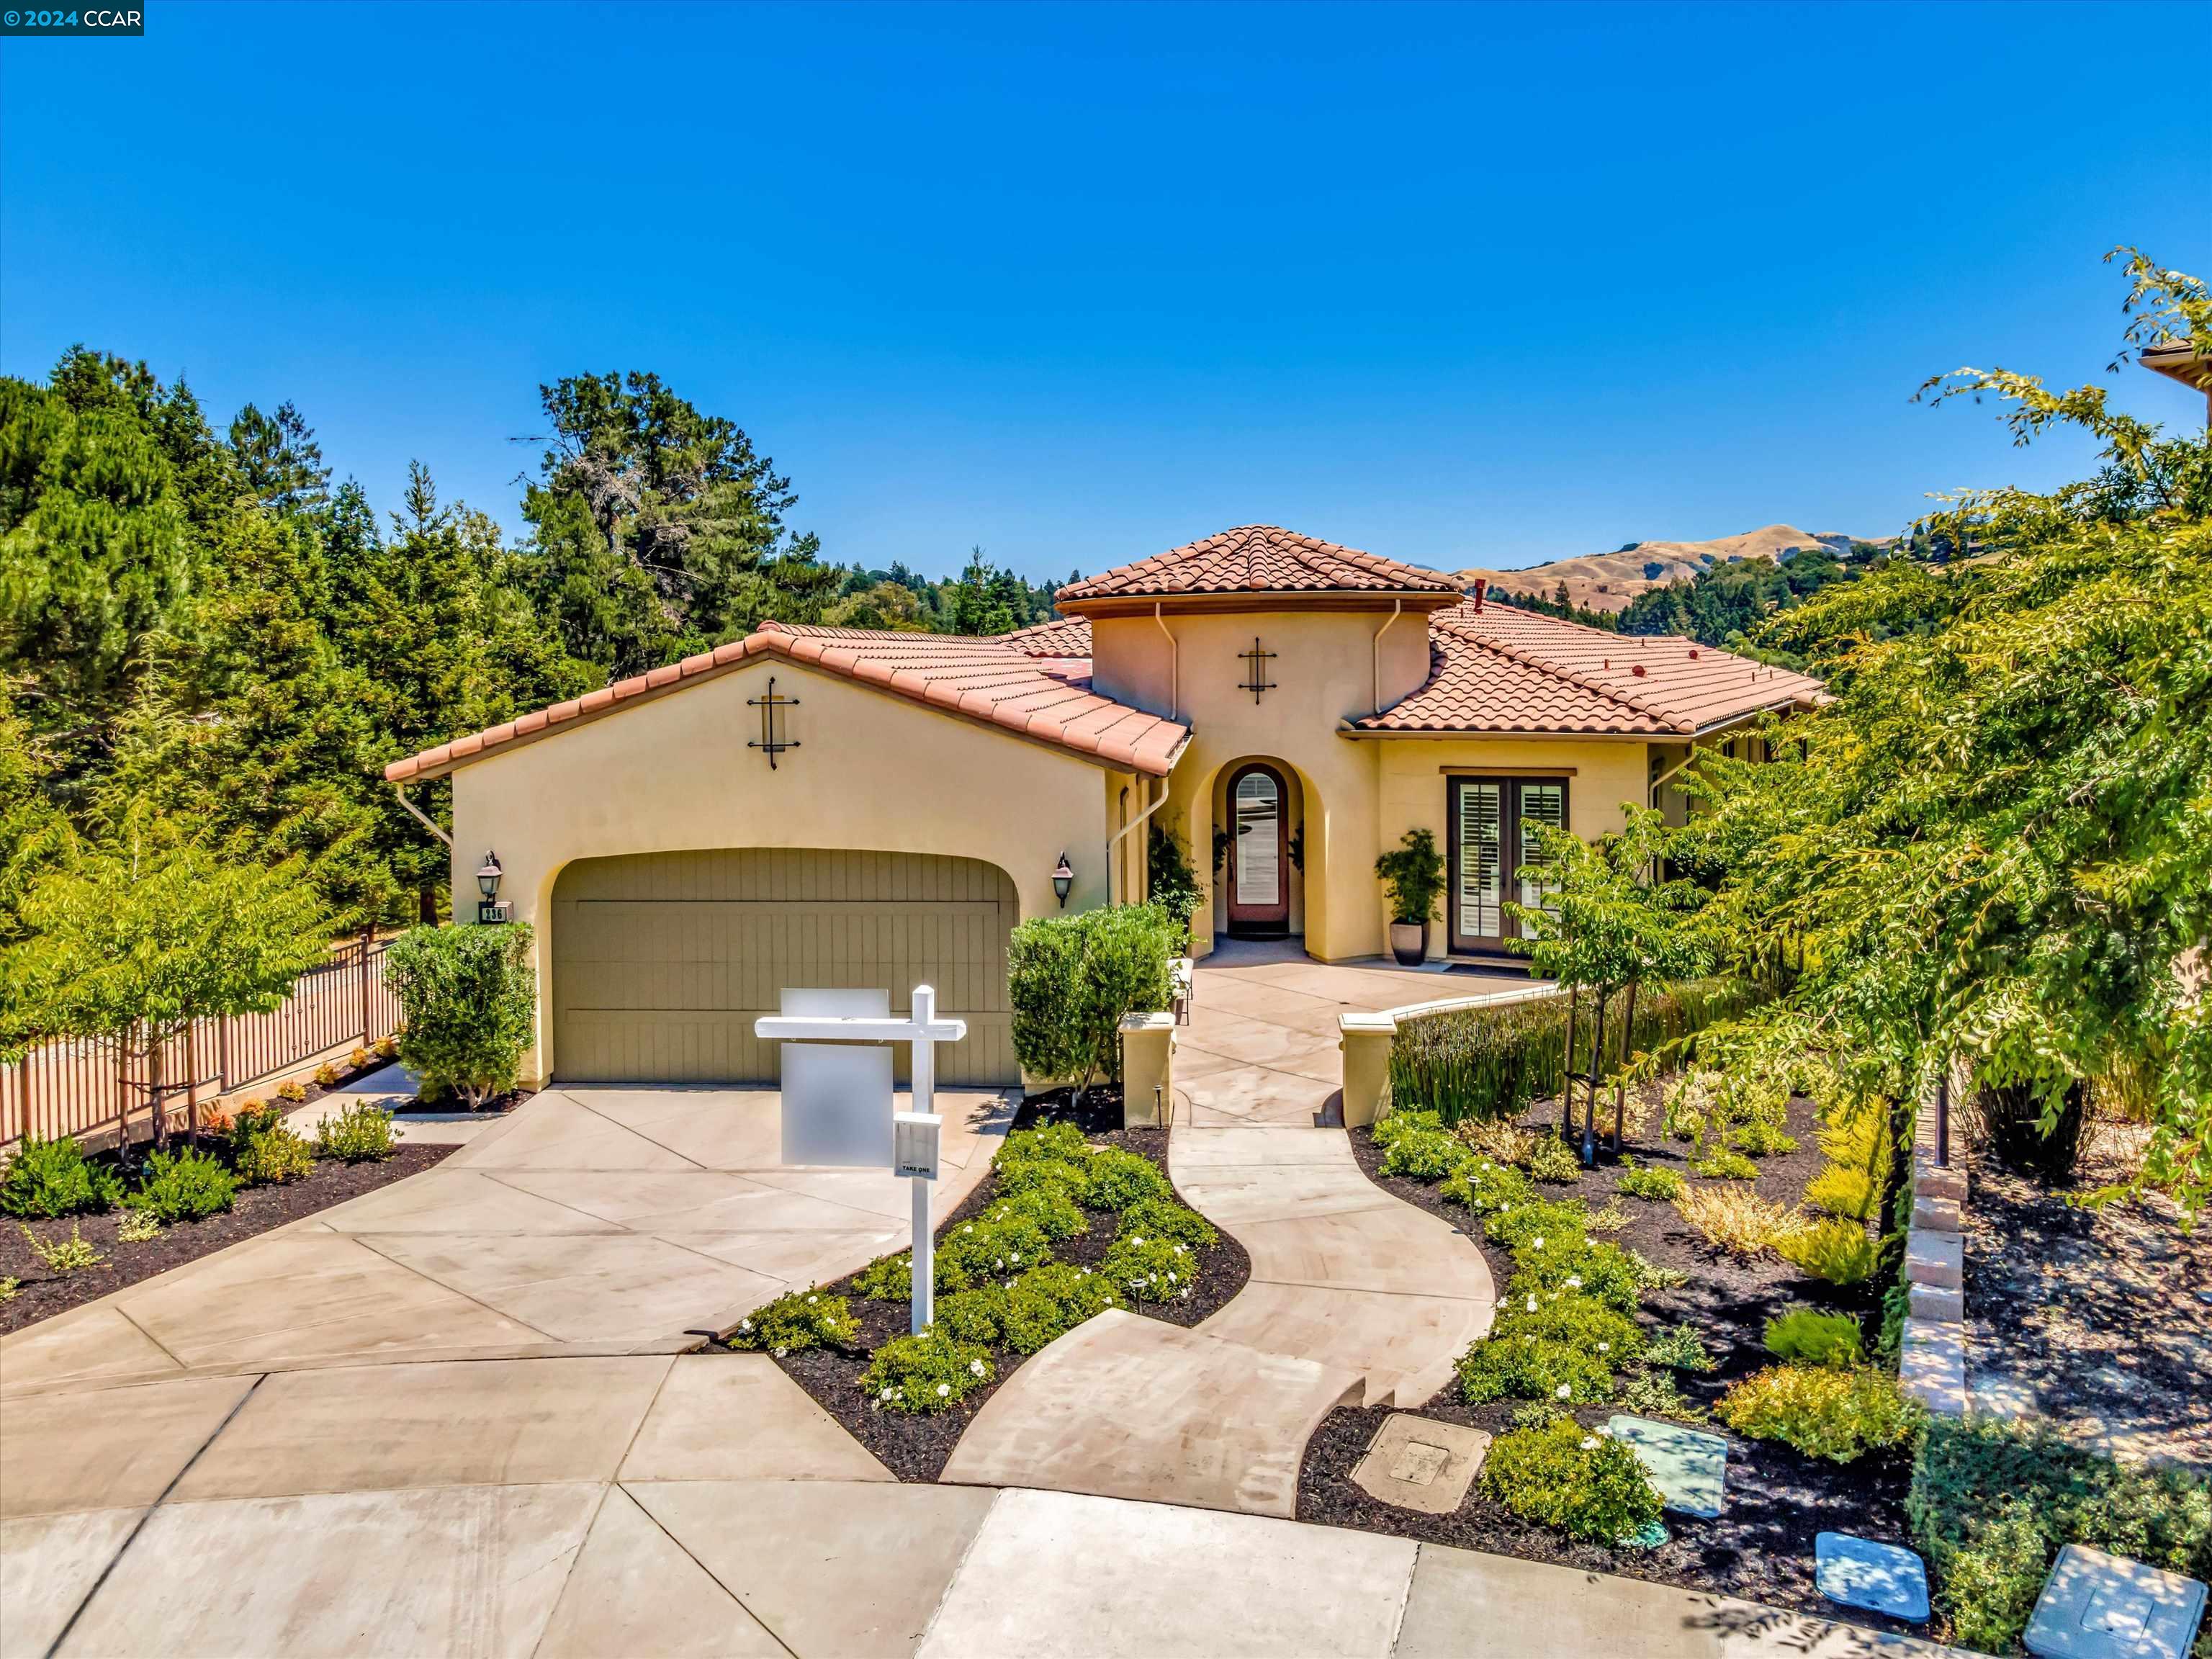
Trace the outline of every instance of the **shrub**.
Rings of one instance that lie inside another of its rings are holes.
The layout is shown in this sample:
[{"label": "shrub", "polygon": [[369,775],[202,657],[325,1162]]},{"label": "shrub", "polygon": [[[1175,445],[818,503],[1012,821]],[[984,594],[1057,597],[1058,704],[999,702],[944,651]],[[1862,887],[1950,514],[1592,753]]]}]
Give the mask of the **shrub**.
[{"label": "shrub", "polygon": [[1745,1154],[1723,1146],[1717,1145],[1690,1162],[1689,1167],[1695,1173],[1711,1179],[1744,1181],[1755,1180],[1758,1175],[1757,1165]]},{"label": "shrub", "polygon": [[[1423,1102],[1449,1124],[1470,1119],[1516,1119],[1531,1099],[1557,1092],[1565,1065],[1565,998],[1553,997],[1401,1021],[1390,1050],[1390,1090],[1393,1099]],[[1716,979],[1678,983],[1663,991],[1640,989],[1628,1036],[1628,1052],[1645,1052],[1743,1012],[1753,1000],[1753,990],[1741,981]],[[1585,1017],[1577,1023],[1577,1062],[1585,1064],[1594,1022]],[[1619,1030],[1618,1012],[1608,1016],[1608,1031]]]},{"label": "shrub", "polygon": [[281,1099],[289,1103],[298,1104],[307,1099],[305,1086],[295,1080],[287,1080],[278,1085],[274,1092]]},{"label": "shrub", "polygon": [[1437,902],[1446,886],[1443,860],[1437,847],[1434,832],[1424,827],[1406,830],[1399,848],[1379,855],[1375,862],[1375,873],[1385,884],[1390,918],[1395,923],[1425,924],[1436,918]]},{"label": "shrub", "polygon": [[368,1048],[357,1046],[348,1054],[347,1068],[354,1072],[362,1071],[371,1065],[374,1057]]},{"label": "shrub", "polygon": [[769,1352],[776,1357],[822,1346],[848,1348],[859,1339],[860,1326],[845,1297],[812,1288],[786,1292],[742,1320],[726,1341],[730,1347],[746,1351]]},{"label": "shrub", "polygon": [[1117,1305],[1111,1282],[1103,1273],[1057,1262],[1024,1274],[1006,1294],[1000,1324],[1004,1343],[1018,1354],[1031,1354],[1109,1306]]},{"label": "shrub", "polygon": [[20,1279],[14,1275],[0,1276],[0,1304],[10,1300],[19,1292]]},{"label": "shrub", "polygon": [[1207,1249],[1219,1243],[1219,1233],[1200,1213],[1171,1199],[1142,1200],[1122,1213],[1120,1231],[1161,1237],[1186,1245],[1194,1250]]},{"label": "shrub", "polygon": [[1170,959],[1180,953],[1188,933],[1156,905],[1110,905],[1070,916],[1036,916],[1017,926],[1009,941],[1008,959],[1013,1048],[1022,1066],[1036,1076],[1073,1080],[1085,1088],[1093,1076],[1119,1077],[1118,1024],[1128,1012],[1164,1011],[1171,1001]]},{"label": "shrub", "polygon": [[2058,1550],[2069,1541],[2105,1550],[2202,1580],[2212,1577],[2212,1480],[2179,1470],[2122,1465],[2105,1455],[1999,1419],[1930,1420],[1916,1464],[1906,1508],[1914,1542],[1926,1556],[1938,1601],[1953,1620],[1952,1640],[1990,1652],[2014,1651]]},{"label": "shrub", "polygon": [[388,1060],[398,1057],[399,1048],[399,1038],[396,1035],[385,1036],[373,1045],[374,1052],[378,1058]]},{"label": "shrub", "polygon": [[1002,1158],[996,1170],[997,1193],[1007,1200],[1035,1191],[1054,1194],[1079,1207],[1086,1203],[1090,1195],[1087,1164],[1078,1165],[1052,1158],[1040,1158],[1006,1164]]},{"label": "shrub", "polygon": [[1662,1131],[1672,1139],[1689,1142],[1699,1141],[1709,1122],[1717,1117],[1721,1075],[1711,1070],[1696,1069],[1685,1073],[1665,1093],[1662,1121]]},{"label": "shrub", "polygon": [[[227,1139],[234,1121],[232,1115],[210,1104],[201,1109],[199,1115],[199,1128],[203,1137],[212,1137],[219,1139]],[[257,1106],[260,1103],[257,1101],[247,1103]]]},{"label": "shrub", "polygon": [[1628,1223],[1628,1218],[1615,1198],[1607,1200],[1604,1206],[1589,1216],[1586,1227],[1590,1233],[1606,1235],[1616,1234],[1625,1230]]},{"label": "shrub", "polygon": [[1744,1188],[1691,1186],[1677,1197],[1674,1205],[1682,1218],[1711,1244],[1733,1255],[1754,1255],[1774,1245],[1803,1224],[1796,1212]]},{"label": "shrub", "polygon": [[1452,1135],[1442,1130],[1430,1129],[1400,1135],[1391,1143],[1379,1168],[1383,1176],[1401,1176],[1425,1182],[1434,1182],[1446,1177],[1473,1159],[1475,1155]]},{"label": "shrub", "polygon": [[1518,1517],[1559,1529],[1573,1538],[1613,1545],[1631,1538],[1659,1518],[1662,1503],[1632,1450],[1607,1435],[1585,1430],[1571,1418],[1560,1418],[1539,1427],[1516,1429],[1499,1437],[1489,1449],[1480,1474],[1484,1492]]},{"label": "shrub", "polygon": [[241,1137],[234,1127],[232,1164],[240,1183],[248,1187],[285,1183],[301,1178],[313,1172],[313,1153],[306,1139],[280,1121],[271,1121]]},{"label": "shrub", "polygon": [[1917,1405],[1902,1394],[1894,1377],[1880,1371],[1787,1365],[1765,1368],[1732,1387],[1717,1405],[1718,1416],[1730,1427],[1752,1438],[1778,1440],[1807,1455],[1841,1463],[1850,1462],[1870,1450],[1902,1444],[1917,1430],[1923,1415]]},{"label": "shrub", "polygon": [[393,939],[385,955],[385,981],[398,1001],[404,1023],[399,1052],[428,1091],[448,1088],[474,1110],[514,1085],[522,1054],[532,1040],[536,1008],[532,928],[520,922],[493,926],[417,927]]},{"label": "shrub", "polygon": [[0,1211],[14,1218],[52,1218],[110,1210],[122,1197],[122,1182],[112,1171],[89,1163],[75,1139],[66,1136],[49,1140],[26,1133],[0,1179]]},{"label": "shrub", "polygon": [[874,1408],[924,1415],[949,1408],[991,1380],[995,1372],[988,1352],[981,1345],[957,1340],[933,1328],[920,1334],[895,1338],[878,1347],[860,1382]]},{"label": "shrub", "polygon": [[1050,1240],[1043,1226],[1028,1214],[993,1212],[953,1228],[936,1241],[934,1253],[934,1287],[939,1291],[960,1291],[985,1279],[1004,1281],[1052,1260]]},{"label": "shrub", "polygon": [[160,1219],[146,1209],[131,1209],[118,1220],[117,1236],[119,1243],[137,1243],[149,1242],[160,1236],[162,1230]]},{"label": "shrub", "polygon": [[1087,1233],[1090,1224],[1083,1211],[1063,1188],[1041,1184],[997,1200],[986,1212],[986,1218],[994,1222],[1018,1220],[1035,1225],[1049,1243]]},{"label": "shrub", "polygon": [[1831,1218],[1799,1228],[1774,1241],[1777,1250],[1806,1273],[1839,1286],[1862,1283],[1874,1273],[1877,1265],[1878,1248],[1860,1224]]},{"label": "shrub", "polygon": [[1863,1341],[1857,1322],[1848,1316],[1800,1308],[1768,1321],[1765,1328],[1765,1344],[1769,1352],[1788,1363],[1851,1369],[1863,1364]]},{"label": "shrub", "polygon": [[1438,1194],[1444,1201],[1464,1205],[1479,1215],[1487,1215],[1515,1205],[1532,1203],[1534,1189],[1527,1177],[1510,1166],[1478,1158],[1463,1165],[1438,1188]]},{"label": "shrub", "polygon": [[1580,1292],[1623,1313],[1633,1312],[1640,1301],[1640,1275],[1631,1255],[1613,1244],[1584,1243],[1577,1247],[1547,1237],[1541,1248],[1534,1240],[1513,1251],[1517,1270],[1509,1289],[1524,1303],[1528,1294]]},{"label": "shrub", "polygon": [[1402,1137],[1416,1133],[1427,1133],[1443,1130],[1446,1127],[1436,1111],[1422,1109],[1393,1109],[1375,1123],[1370,1131],[1371,1140],[1376,1147],[1388,1151]]},{"label": "shrub", "polygon": [[1588,1207],[1579,1203],[1535,1200],[1502,1207],[1485,1223],[1486,1237],[1508,1249],[1516,1251],[1539,1240],[1555,1249],[1580,1248],[1587,1242]]},{"label": "shrub", "polygon": [[1675,1288],[1687,1282],[1689,1276],[1685,1270],[1658,1265],[1632,1248],[1625,1252],[1638,1291],[1646,1292]]},{"label": "shrub", "polygon": [[1111,1146],[1093,1154],[1088,1169],[1087,1206],[1119,1212],[1147,1200],[1172,1200],[1173,1188],[1157,1165],[1139,1153]]},{"label": "shrub", "polygon": [[315,1156],[354,1164],[386,1159],[398,1150],[390,1113],[369,1102],[361,1101],[334,1115],[324,1117],[318,1127],[313,1146]]},{"label": "shrub", "polygon": [[90,1242],[82,1239],[79,1224],[73,1221],[70,1238],[64,1240],[46,1241],[19,1223],[18,1227],[30,1249],[51,1273],[59,1277],[100,1265],[106,1259]]},{"label": "shrub", "polygon": [[1645,1346],[1644,1334],[1632,1318],[1589,1295],[1567,1292],[1551,1298],[1525,1286],[1516,1276],[1512,1291],[1502,1304],[1492,1332],[1492,1340],[1506,1340],[1529,1338],[1557,1342],[1592,1356],[1615,1369],[1640,1357]]},{"label": "shrub", "polygon": [[1554,1401],[1565,1403],[1598,1403],[1611,1398],[1614,1384],[1613,1370],[1603,1356],[1587,1352],[1565,1343],[1533,1336],[1510,1337],[1498,1335],[1476,1340],[1455,1364],[1462,1398],[1473,1406],[1503,1398]]},{"label": "shrub", "polygon": [[1839,1218],[1864,1224],[1879,1206],[1879,1191],[1866,1171],[1832,1163],[1825,1165],[1808,1184],[1804,1196],[1808,1206]]},{"label": "shrub", "polygon": [[138,1191],[126,1198],[125,1204],[149,1211],[166,1224],[197,1220],[232,1209],[240,1182],[236,1176],[212,1155],[190,1149],[173,1153],[155,1153],[148,1160],[145,1175]]},{"label": "shrub", "polygon": [[935,1328],[951,1340],[963,1343],[994,1346],[1002,1340],[1010,1292],[1000,1284],[988,1282],[940,1297],[934,1303]]},{"label": "shrub", "polygon": [[1030,1129],[1013,1132],[1006,1136],[996,1160],[1001,1172],[1014,1165],[1052,1162],[1080,1169],[1087,1167],[1094,1150],[1076,1125],[1063,1121],[1043,1124]]},{"label": "shrub", "polygon": [[878,1301],[908,1301],[912,1296],[911,1250],[877,1258],[853,1279],[853,1289],[865,1299]]},{"label": "shrub", "polygon": [[1528,1164],[1528,1174],[1533,1180],[1553,1184],[1572,1184],[1579,1180],[1583,1172],[1579,1157],[1565,1141],[1553,1135],[1540,1136],[1531,1149]]},{"label": "shrub", "polygon": [[1206,900],[1182,838],[1157,820],[1150,828],[1147,853],[1148,865],[1146,891],[1150,901],[1165,912],[1181,931],[1187,935],[1191,921]]},{"label": "shrub", "polygon": [[1788,1155],[1798,1149],[1799,1141],[1765,1118],[1755,1118],[1731,1132],[1731,1143],[1736,1151],[1752,1158]]},{"label": "shrub", "polygon": [[1678,1324],[1646,1337],[1643,1356],[1647,1364],[1662,1365],[1675,1370],[1703,1373],[1715,1370],[1717,1364],[1692,1325]]},{"label": "shrub", "polygon": [[1125,1228],[1100,1263],[1097,1271],[1113,1290],[1138,1303],[1158,1303],[1188,1297],[1200,1272],[1196,1253],[1188,1245],[1164,1236],[1141,1233]]},{"label": "shrub", "polygon": [[1680,1195],[1685,1186],[1683,1177],[1673,1169],[1645,1164],[1632,1168],[1618,1180],[1617,1190],[1635,1198],[1653,1202],[1668,1202]]},{"label": "shrub", "polygon": [[1640,1416],[1697,1421],[1710,1419],[1710,1411],[1684,1396],[1671,1370],[1642,1365],[1632,1368],[1616,1387],[1616,1403],[1624,1412]]},{"label": "shrub", "polygon": [[1454,1125],[1453,1133],[1476,1154],[1501,1164],[1525,1165],[1540,1138],[1535,1132],[1522,1129],[1510,1121],[1468,1118]]},{"label": "shrub", "polygon": [[313,1075],[313,1081],[320,1088],[327,1090],[335,1088],[339,1079],[339,1074],[336,1066],[328,1060],[318,1066]]},{"label": "shrub", "polygon": [[1871,1097],[1838,1107],[1818,1136],[1819,1145],[1828,1161],[1807,1188],[1808,1203],[1841,1219],[1865,1223],[1874,1220],[1895,1158],[1886,1102]]}]

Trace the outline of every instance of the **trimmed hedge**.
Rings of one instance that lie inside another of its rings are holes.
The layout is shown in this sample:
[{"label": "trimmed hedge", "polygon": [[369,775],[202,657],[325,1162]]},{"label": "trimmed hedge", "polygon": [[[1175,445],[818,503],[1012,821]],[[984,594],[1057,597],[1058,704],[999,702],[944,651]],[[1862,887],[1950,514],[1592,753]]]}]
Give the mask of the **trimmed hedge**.
[{"label": "trimmed hedge", "polygon": [[[1401,1022],[1392,1041],[1389,1066],[1390,1097],[1395,1109],[1433,1109],[1446,1125],[1468,1118],[1492,1120],[1516,1118],[1531,1100],[1557,1093],[1567,1067],[1565,1051],[1567,998],[1560,997],[1426,1016]],[[1644,1052],[1743,1012],[1758,1000],[1753,988],[1737,980],[1713,979],[1685,982],[1663,990],[1644,988],[1638,992],[1630,1043],[1631,1053]],[[1577,1019],[1577,1065],[1587,1066],[1595,1023],[1587,1005]],[[1607,1025],[1614,1030],[1625,995],[1616,999]]]}]

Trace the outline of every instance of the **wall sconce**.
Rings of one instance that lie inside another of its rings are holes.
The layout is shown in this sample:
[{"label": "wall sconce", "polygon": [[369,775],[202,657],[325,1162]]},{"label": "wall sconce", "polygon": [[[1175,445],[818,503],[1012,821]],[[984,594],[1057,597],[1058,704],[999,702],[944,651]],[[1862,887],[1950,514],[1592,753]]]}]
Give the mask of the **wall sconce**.
[{"label": "wall sconce", "polygon": [[488,851],[484,863],[476,874],[482,898],[477,909],[479,924],[503,923],[508,920],[511,908],[509,905],[495,902],[503,872],[495,852]]},{"label": "wall sconce", "polygon": [[1072,886],[1074,872],[1064,852],[1060,857],[1052,876],[1052,884],[1060,908],[1064,908]]}]

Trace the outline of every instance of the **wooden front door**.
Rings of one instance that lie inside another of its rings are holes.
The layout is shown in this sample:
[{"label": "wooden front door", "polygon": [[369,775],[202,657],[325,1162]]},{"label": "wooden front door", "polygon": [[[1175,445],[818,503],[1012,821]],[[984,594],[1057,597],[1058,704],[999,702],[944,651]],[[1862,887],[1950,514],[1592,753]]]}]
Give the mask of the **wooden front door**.
[{"label": "wooden front door", "polygon": [[1539,860],[1533,825],[1566,825],[1566,779],[1458,776],[1448,778],[1450,851],[1448,862],[1449,949],[1462,951],[1503,951],[1507,940],[1522,931],[1504,905],[1509,896],[1532,907],[1540,901],[1539,884],[1517,879],[1518,871]]},{"label": "wooden front door", "polygon": [[1227,867],[1229,931],[1232,937],[1282,937],[1288,933],[1287,793],[1279,773],[1264,764],[1241,768],[1229,781],[1228,793],[1232,835]]}]

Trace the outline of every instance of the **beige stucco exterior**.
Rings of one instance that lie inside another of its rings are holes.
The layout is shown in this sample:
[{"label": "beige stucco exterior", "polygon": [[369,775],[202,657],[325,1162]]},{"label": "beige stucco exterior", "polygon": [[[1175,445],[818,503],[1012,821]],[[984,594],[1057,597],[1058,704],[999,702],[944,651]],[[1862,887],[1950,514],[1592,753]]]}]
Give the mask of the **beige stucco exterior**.
[{"label": "beige stucco exterior", "polygon": [[[635,854],[728,848],[806,848],[949,854],[994,864],[1012,879],[1024,917],[1057,911],[1051,872],[1064,850],[1075,873],[1067,908],[1082,909],[1107,901],[1107,846],[1121,790],[1142,794],[1136,779],[1066,753],[786,660],[757,660],[603,718],[488,752],[453,773],[455,915],[475,914],[475,872],[487,850],[495,850],[506,874],[500,891],[518,920],[538,923],[538,1041],[522,1068],[532,1081],[556,1075],[549,921],[555,880],[571,860]],[[800,700],[781,720],[798,747],[781,755],[774,771],[747,740],[758,737],[759,714],[746,701],[764,695],[772,675],[781,693]]]}]

